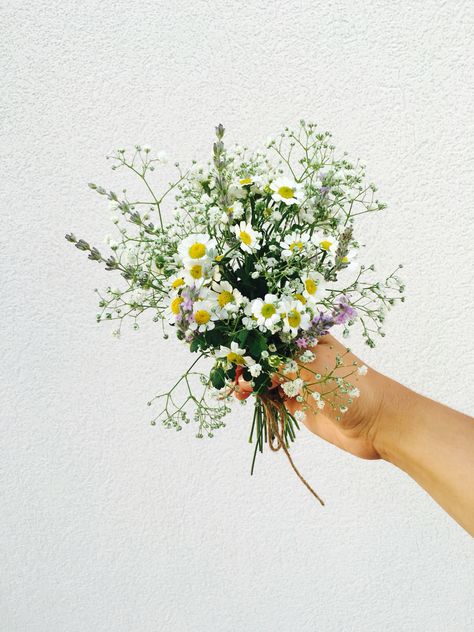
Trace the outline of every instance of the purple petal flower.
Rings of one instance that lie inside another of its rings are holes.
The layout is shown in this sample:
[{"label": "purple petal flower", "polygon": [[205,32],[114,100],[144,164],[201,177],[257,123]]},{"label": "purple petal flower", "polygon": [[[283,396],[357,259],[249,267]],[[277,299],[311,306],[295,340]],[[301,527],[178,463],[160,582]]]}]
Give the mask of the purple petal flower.
[{"label": "purple petal flower", "polygon": [[336,307],[334,315],[334,320],[335,324],[344,324],[349,321],[355,318],[358,312],[350,305],[348,297],[344,295],[340,295],[335,301]]}]

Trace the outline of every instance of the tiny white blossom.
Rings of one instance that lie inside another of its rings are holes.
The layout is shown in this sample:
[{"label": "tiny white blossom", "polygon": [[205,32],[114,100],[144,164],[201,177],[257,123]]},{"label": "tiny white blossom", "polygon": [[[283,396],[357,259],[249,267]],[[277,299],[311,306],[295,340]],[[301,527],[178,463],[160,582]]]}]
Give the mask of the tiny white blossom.
[{"label": "tiny white blossom", "polygon": [[252,377],[257,377],[261,374],[262,368],[262,367],[260,364],[256,363],[249,367],[250,374],[251,372]]},{"label": "tiny white blossom", "polygon": [[303,380],[301,378],[297,378],[294,380],[284,382],[281,386],[286,395],[290,398],[297,396],[301,391],[304,384]]},{"label": "tiny white blossom", "polygon": [[364,376],[367,374],[368,370],[367,366],[365,365],[361,365],[358,369],[357,371],[360,376]]},{"label": "tiny white blossom", "polygon": [[297,370],[297,365],[295,361],[294,360],[290,360],[284,365],[283,370],[284,375],[285,375],[296,372]]},{"label": "tiny white blossom", "polygon": [[315,355],[310,350],[306,350],[299,358],[301,362],[305,363],[309,363],[313,361],[315,359]]},{"label": "tiny white blossom", "polygon": [[168,161],[168,157],[165,151],[162,150],[162,151],[157,152],[156,155],[157,160],[163,164],[166,164]]}]

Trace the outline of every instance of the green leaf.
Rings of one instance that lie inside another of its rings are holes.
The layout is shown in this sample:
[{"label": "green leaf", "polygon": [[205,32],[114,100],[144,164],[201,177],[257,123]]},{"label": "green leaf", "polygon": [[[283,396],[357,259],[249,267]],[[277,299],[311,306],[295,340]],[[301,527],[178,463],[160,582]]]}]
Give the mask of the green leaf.
[{"label": "green leaf", "polygon": [[265,336],[261,333],[256,330],[250,331],[246,341],[246,346],[251,356],[255,359],[259,359],[262,351],[266,350],[267,346],[267,342]]},{"label": "green leaf", "polygon": [[245,346],[245,344],[249,334],[249,330],[245,329],[241,331],[235,336],[236,340],[240,346]]},{"label": "green leaf", "polygon": [[206,344],[205,340],[203,336],[197,336],[199,337],[193,339],[190,345],[190,351],[193,352],[197,352],[198,350],[206,348]]},{"label": "green leaf", "polygon": [[210,379],[212,384],[216,389],[220,389],[224,387],[225,383],[225,373],[222,367],[216,365],[211,371],[210,375]]}]

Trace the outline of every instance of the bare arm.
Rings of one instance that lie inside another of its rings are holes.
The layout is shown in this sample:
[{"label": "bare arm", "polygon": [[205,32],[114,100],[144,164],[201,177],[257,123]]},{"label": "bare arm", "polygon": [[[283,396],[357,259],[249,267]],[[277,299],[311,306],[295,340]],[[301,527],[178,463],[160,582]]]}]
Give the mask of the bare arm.
[{"label": "bare arm", "polygon": [[474,537],[474,419],[412,391],[380,374],[377,380],[385,395],[384,400],[376,426],[375,447],[380,456],[403,470],[428,492],[439,505]]},{"label": "bare arm", "polygon": [[[382,458],[403,470],[429,493],[437,503],[455,519],[461,526],[474,536],[474,419],[414,392],[393,380],[369,368],[365,377],[353,376],[349,380],[360,389],[360,396],[349,408],[340,421],[335,420],[336,413],[327,405],[322,414],[307,414],[306,424],[311,431],[334,444],[362,458]],[[331,336],[324,336],[315,349],[316,358],[311,369],[320,371],[326,366],[333,366],[335,355],[346,349]],[[289,400],[286,405],[293,412],[301,406],[294,400]],[[359,364],[363,363],[351,353],[349,360],[356,360]]]}]

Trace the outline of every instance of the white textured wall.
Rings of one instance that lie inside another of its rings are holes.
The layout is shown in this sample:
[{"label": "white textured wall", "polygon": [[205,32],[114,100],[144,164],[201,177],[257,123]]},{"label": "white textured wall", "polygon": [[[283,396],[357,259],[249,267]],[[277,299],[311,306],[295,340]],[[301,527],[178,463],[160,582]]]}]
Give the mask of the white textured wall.
[{"label": "white textured wall", "polygon": [[302,432],[293,454],[304,473],[328,502],[321,509],[294,476],[283,455],[265,455],[250,479],[249,412],[238,409],[226,428],[210,441],[196,441],[190,428],[178,435],[148,425],[147,399],[180,372],[188,353],[175,342],[164,343],[151,325],[113,340],[108,327],[95,325],[96,299],[92,289],[108,284],[110,276],[63,240],[69,230],[100,244],[109,227],[107,207],[85,185],[92,180],[117,189],[119,180],[102,157],[114,147],[143,141],[180,159],[208,157],[215,123],[224,122],[230,141],[255,142],[304,116],[333,131],[338,147],[364,159],[391,211],[365,222],[370,255],[383,271],[404,260],[409,300],[389,319],[386,338],[370,353],[354,340],[354,348],[379,369],[422,392],[467,412],[473,409],[473,297],[472,286],[474,5],[469,0],[234,2],[191,0],[178,2],[105,0],[99,2],[62,0],[21,2],[1,1],[1,131],[2,393],[1,626],[3,632],[231,632],[462,632],[474,629],[472,540],[407,477],[384,462],[363,462]]}]

